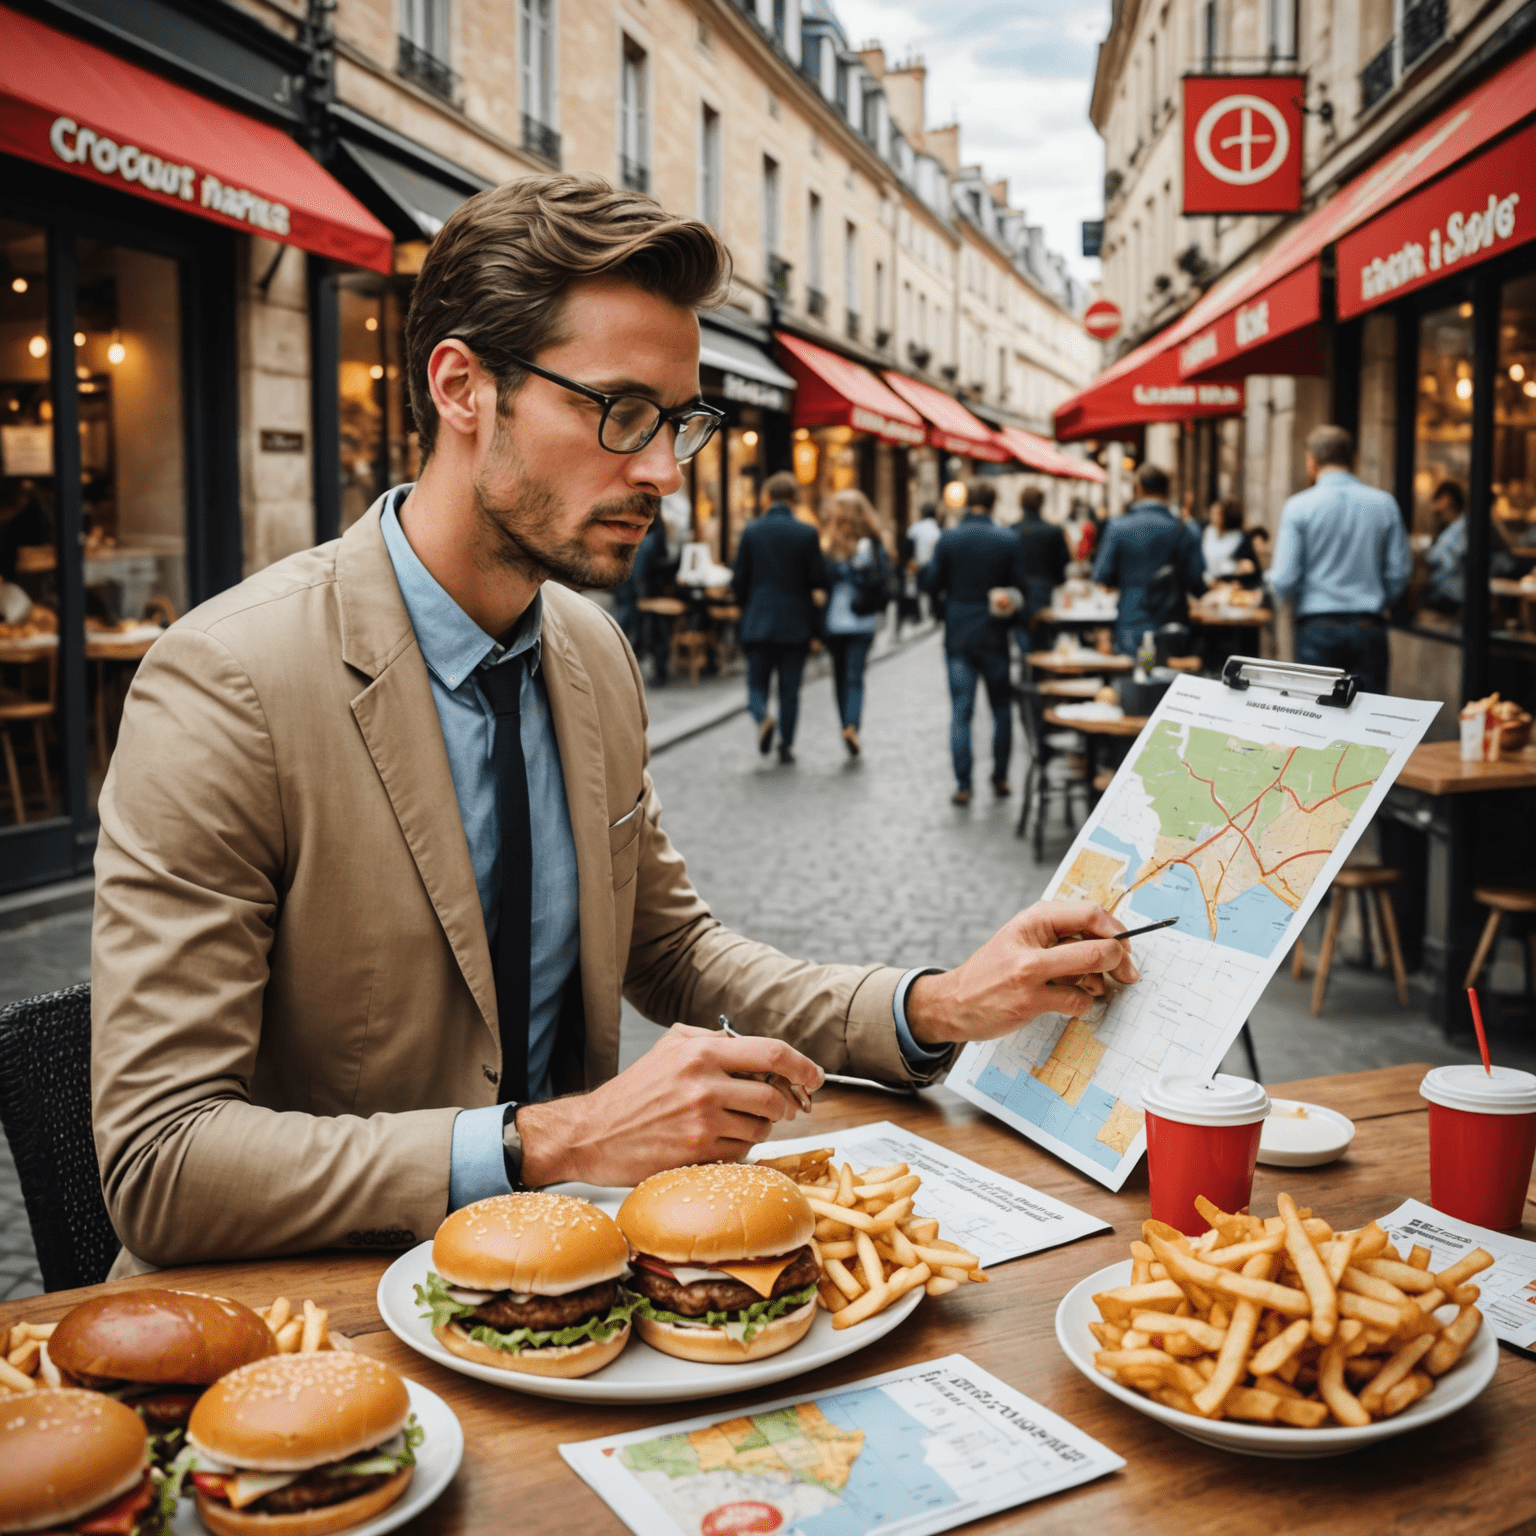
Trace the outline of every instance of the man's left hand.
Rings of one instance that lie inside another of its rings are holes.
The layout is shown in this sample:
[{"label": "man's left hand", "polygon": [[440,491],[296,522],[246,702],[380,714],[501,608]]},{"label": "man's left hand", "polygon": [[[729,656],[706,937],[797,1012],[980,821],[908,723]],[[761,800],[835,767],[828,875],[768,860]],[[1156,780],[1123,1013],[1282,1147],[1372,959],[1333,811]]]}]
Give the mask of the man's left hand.
[{"label": "man's left hand", "polygon": [[909,989],[906,1001],[907,1024],[917,1042],[930,1046],[994,1039],[1013,1032],[1041,1013],[1084,1014],[1094,1006],[1103,987],[1079,988],[1077,978],[1108,976],[1125,985],[1140,979],[1127,944],[1112,938],[1124,925],[1095,903],[1040,902],[1020,913],[958,968],[945,974],[919,977]]}]

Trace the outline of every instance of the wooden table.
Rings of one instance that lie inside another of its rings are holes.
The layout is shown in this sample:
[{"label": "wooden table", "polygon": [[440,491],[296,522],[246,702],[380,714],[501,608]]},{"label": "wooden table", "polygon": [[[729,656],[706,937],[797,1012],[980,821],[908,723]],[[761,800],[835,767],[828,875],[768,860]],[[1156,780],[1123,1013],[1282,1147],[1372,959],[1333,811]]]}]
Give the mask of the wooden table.
[{"label": "wooden table", "polygon": [[[909,1323],[869,1349],[792,1384],[694,1404],[580,1407],[485,1386],[427,1361],[386,1332],[374,1308],[373,1292],[389,1256],[338,1254],[185,1269],[113,1283],[106,1290],[156,1284],[210,1289],[262,1306],[278,1295],[313,1298],[357,1344],[444,1396],[460,1416],[468,1439],[464,1465],[448,1492],[412,1529],[432,1533],[618,1533],[624,1528],[559,1458],[558,1444],[671,1422],[706,1409],[724,1414],[794,1391],[810,1396],[868,1375],[960,1351],[1125,1457],[1125,1471],[1082,1488],[963,1528],[977,1534],[1027,1530],[1037,1536],[1156,1532],[1176,1536],[1411,1531],[1414,1536],[1473,1536],[1522,1530],[1536,1503],[1536,1459],[1530,1455],[1530,1426],[1536,1416],[1536,1362],[1502,1348],[1496,1377],[1478,1401],[1439,1424],[1344,1457],[1300,1463],[1232,1456],[1180,1436],[1095,1389],[1066,1361],[1053,1335],[1058,1300],[1083,1276],[1122,1258],[1148,1212],[1144,1166],[1117,1195],[1104,1190],[942,1087],[903,1100],[852,1088],[818,1094],[813,1125],[828,1131],[886,1118],[1110,1222],[1114,1231],[994,1268],[991,1283],[923,1302]],[[1277,1085],[1271,1091],[1332,1106],[1355,1120],[1359,1133],[1343,1160],[1321,1169],[1258,1169],[1254,1209],[1268,1214],[1282,1189],[1341,1227],[1387,1214],[1407,1197],[1429,1198],[1426,1114],[1417,1092],[1423,1065]],[[54,1320],[90,1292],[69,1292],[0,1305],[0,1323]],[[1536,1240],[1530,1208],[1522,1236]],[[804,1120],[784,1132],[805,1135]]]},{"label": "wooden table", "polygon": [[1456,795],[1493,790],[1526,789],[1536,787],[1536,747],[1530,746],[1492,762],[1462,762],[1459,741],[1444,741],[1418,745],[1396,781],[1399,785],[1433,795]]},{"label": "wooden table", "polygon": [[1112,653],[1061,653],[1052,651],[1030,653],[1026,659],[1032,669],[1060,676],[1084,675],[1099,672],[1120,672],[1132,670],[1134,663],[1131,658]]},{"label": "wooden table", "polygon": [[1215,628],[1260,628],[1272,621],[1273,611],[1262,608],[1222,608],[1213,610],[1193,604],[1189,611],[1191,620],[1204,626]]},{"label": "wooden table", "polygon": [[1098,736],[1121,738],[1138,736],[1150,716],[1126,715],[1111,719],[1080,719],[1063,715],[1055,706],[1044,710],[1044,717],[1047,722],[1060,728],[1078,731],[1089,737]]}]

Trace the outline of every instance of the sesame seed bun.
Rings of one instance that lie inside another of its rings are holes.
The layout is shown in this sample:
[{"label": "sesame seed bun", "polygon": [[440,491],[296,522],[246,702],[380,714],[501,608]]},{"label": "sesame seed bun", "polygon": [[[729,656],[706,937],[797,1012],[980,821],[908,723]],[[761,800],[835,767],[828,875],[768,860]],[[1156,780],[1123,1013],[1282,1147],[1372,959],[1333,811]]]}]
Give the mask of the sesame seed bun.
[{"label": "sesame seed bun", "polygon": [[511,1372],[563,1378],[579,1378],[603,1368],[622,1353],[630,1338],[631,1327],[629,1323],[605,1341],[587,1340],[571,1346],[544,1346],[515,1353],[476,1342],[455,1320],[434,1331],[434,1337],[451,1352],[473,1362]]},{"label": "sesame seed bun", "polygon": [[269,1328],[251,1308],[237,1301],[199,1293],[146,1288],[95,1297],[74,1308],[59,1323],[49,1343],[50,1358],[62,1369],[76,1376],[148,1383],[209,1384],[239,1366],[276,1353],[276,1344]]},{"label": "sesame seed bun", "polygon": [[556,1297],[622,1276],[627,1264],[629,1247],[614,1220],[593,1204],[573,1197],[547,1192],[529,1192],[490,1197],[455,1211],[440,1225],[433,1242],[432,1267],[448,1284],[479,1291],[510,1291]]},{"label": "sesame seed bun", "polygon": [[82,1516],[128,1493],[142,1480],[148,1459],[148,1433],[142,1420],[132,1409],[99,1393],[56,1388],[0,1397],[0,1532],[25,1532],[71,1525]]},{"label": "sesame seed bun", "polygon": [[626,1198],[617,1216],[619,1228],[636,1251],[670,1263],[707,1264],[784,1255],[810,1242],[816,1219],[799,1187],[780,1171],[752,1164],[713,1163],[668,1170],[645,1180]]},{"label": "sesame seed bun", "polygon": [[692,1327],[637,1317],[635,1325],[642,1340],[663,1353],[687,1360],[708,1363],[734,1364],[768,1357],[786,1350],[806,1335],[815,1320],[818,1302],[814,1296],[808,1303],[762,1327],[747,1344],[730,1337],[722,1327]]},{"label": "sesame seed bun", "polygon": [[278,1355],[246,1365],[222,1378],[198,1400],[188,1422],[188,1442],[218,1462],[253,1472],[300,1472],[371,1449],[391,1439],[405,1424],[410,1412],[409,1394],[401,1377],[391,1367],[365,1354],[327,1350],[319,1353]]}]

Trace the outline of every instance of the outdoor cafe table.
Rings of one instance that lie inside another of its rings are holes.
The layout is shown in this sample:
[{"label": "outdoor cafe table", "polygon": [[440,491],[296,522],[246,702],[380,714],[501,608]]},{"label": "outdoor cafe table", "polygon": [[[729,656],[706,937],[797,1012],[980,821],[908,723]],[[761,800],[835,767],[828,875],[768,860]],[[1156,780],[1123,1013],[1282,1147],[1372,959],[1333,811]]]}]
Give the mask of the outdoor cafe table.
[{"label": "outdoor cafe table", "polygon": [[1133,659],[1118,654],[1082,651],[1076,652],[1045,651],[1029,653],[1026,660],[1032,670],[1058,676],[1083,675],[1104,672],[1122,672],[1131,670],[1134,665]]},{"label": "outdoor cafe table", "polygon": [[[809,1397],[869,1375],[958,1352],[1072,1422],[1126,1459],[1126,1469],[1082,1488],[969,1525],[969,1532],[1031,1531],[1032,1536],[1083,1536],[1084,1532],[1154,1532],[1182,1536],[1267,1532],[1361,1533],[1411,1529],[1415,1536],[1474,1536],[1523,1530],[1536,1505],[1536,1458],[1531,1455],[1531,1424],[1536,1421],[1536,1363],[1501,1346],[1495,1379],[1475,1402],[1439,1423],[1346,1456],[1303,1462],[1238,1457],[1185,1438],[1120,1403],[1082,1378],[1061,1352],[1053,1332],[1057,1302],[1081,1278],[1123,1258],[1149,1211],[1144,1164],[1117,1195],[1085,1178],[944,1088],[901,1099],[860,1089],[824,1089],[812,1115],[779,1128],[792,1137],[887,1119],[1112,1223],[1114,1230],[992,1269],[990,1282],[924,1301],[908,1322],[866,1350],[790,1383],[704,1402],[628,1407],[566,1404],[485,1385],[435,1365],[395,1340],[376,1313],[373,1291],[392,1255],[342,1253],[193,1267],[0,1305],[0,1324],[53,1320],[90,1294],[151,1284],[207,1289],[263,1307],[278,1295],[314,1299],[359,1349],[386,1360],[448,1400],[463,1424],[467,1443],[463,1466],[443,1497],[411,1529],[434,1536],[622,1532],[623,1526],[559,1458],[558,1444],[673,1422],[704,1411],[728,1414],[793,1392]],[[1316,1169],[1257,1169],[1254,1209],[1269,1214],[1283,1189],[1342,1229],[1388,1214],[1407,1198],[1429,1199],[1426,1106],[1416,1091],[1426,1067],[1411,1065],[1272,1086],[1271,1092],[1329,1106],[1354,1119],[1359,1133],[1341,1161]],[[1536,1239],[1530,1207],[1521,1236]]]}]

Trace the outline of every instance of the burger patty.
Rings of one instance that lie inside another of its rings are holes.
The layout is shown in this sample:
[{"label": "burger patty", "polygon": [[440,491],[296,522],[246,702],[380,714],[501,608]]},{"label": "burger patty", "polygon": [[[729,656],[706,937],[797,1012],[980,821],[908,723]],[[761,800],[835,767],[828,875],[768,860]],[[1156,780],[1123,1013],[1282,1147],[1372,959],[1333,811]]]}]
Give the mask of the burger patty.
[{"label": "burger patty", "polygon": [[387,1481],[389,1474],[331,1476],[320,1468],[305,1475],[296,1481],[259,1498],[246,1506],[246,1510],[269,1514],[290,1514],[338,1503],[368,1492]]},{"label": "burger patty", "polygon": [[472,1326],[483,1324],[503,1333],[517,1329],[550,1330],[568,1327],[594,1316],[605,1314],[615,1303],[618,1282],[609,1280],[560,1296],[534,1296],[527,1302],[512,1301],[510,1292],[505,1292],[476,1308],[470,1318],[460,1318],[461,1325]]},{"label": "burger patty", "polygon": [[[743,1310],[766,1299],[751,1287],[736,1281],[701,1281],[686,1285],[637,1264],[626,1284],[644,1295],[657,1307],[683,1316],[696,1317],[709,1312],[730,1312]],[[771,1294],[776,1298],[814,1283],[819,1275],[815,1260],[808,1246],[799,1250],[795,1259],[778,1277]]]}]

